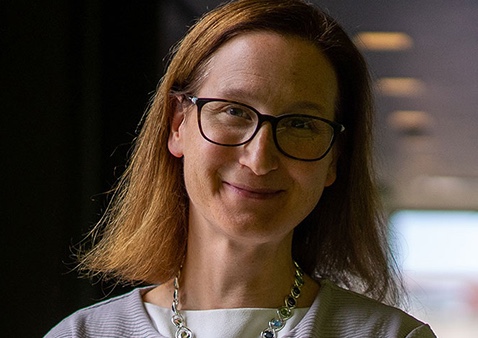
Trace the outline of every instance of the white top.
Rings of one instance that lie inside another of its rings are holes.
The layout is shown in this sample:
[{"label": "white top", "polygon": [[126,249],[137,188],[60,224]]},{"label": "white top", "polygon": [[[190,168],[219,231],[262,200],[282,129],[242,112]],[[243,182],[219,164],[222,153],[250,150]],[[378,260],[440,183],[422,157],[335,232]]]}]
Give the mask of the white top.
[{"label": "white top", "polygon": [[[268,327],[268,322],[276,316],[277,309],[261,308],[240,308],[236,309],[198,310],[190,310],[180,311],[185,319],[187,326],[194,334],[194,338],[252,337],[260,337],[261,332]],[[169,337],[174,337],[176,329],[171,320],[172,310],[149,303],[144,302],[146,310],[158,332],[163,335]],[[278,332],[277,337],[281,337],[295,327],[302,319],[310,308],[295,308],[292,317],[286,321],[284,328]]]}]

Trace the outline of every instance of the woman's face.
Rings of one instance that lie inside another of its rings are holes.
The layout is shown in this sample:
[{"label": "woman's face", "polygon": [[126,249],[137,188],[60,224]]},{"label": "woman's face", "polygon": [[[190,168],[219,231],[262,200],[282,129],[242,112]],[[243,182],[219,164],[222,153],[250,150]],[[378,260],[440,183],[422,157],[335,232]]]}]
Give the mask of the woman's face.
[{"label": "woman's face", "polygon": [[[185,182],[190,202],[190,231],[211,235],[220,235],[231,240],[257,244],[282,240],[291,235],[293,230],[312,210],[319,200],[324,187],[331,185],[335,179],[334,150],[320,161],[308,162],[288,158],[277,149],[274,143],[270,123],[265,123],[253,139],[245,145],[233,147],[220,146],[209,142],[202,137],[198,128],[197,107],[193,105],[186,105],[183,109],[179,107],[175,113],[168,149],[174,156],[183,157]],[[269,32],[252,32],[237,36],[225,44],[215,53],[210,61],[198,92],[190,94],[200,98],[219,98],[242,102],[255,108],[263,114],[277,116],[291,112],[304,112],[334,121],[334,108],[338,93],[336,76],[332,67],[322,52],[313,45],[298,38]]]}]

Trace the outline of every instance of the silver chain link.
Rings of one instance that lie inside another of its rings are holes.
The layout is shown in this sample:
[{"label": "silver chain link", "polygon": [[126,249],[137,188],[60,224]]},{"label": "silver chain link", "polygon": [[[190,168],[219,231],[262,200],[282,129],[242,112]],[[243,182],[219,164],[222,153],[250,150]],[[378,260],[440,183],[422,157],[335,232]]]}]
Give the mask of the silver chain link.
[{"label": "silver chain link", "polygon": [[[284,305],[276,310],[276,316],[268,322],[268,327],[261,332],[260,338],[276,338],[276,333],[282,329],[285,325],[287,320],[292,317],[293,311],[296,307],[297,301],[301,294],[301,290],[304,283],[304,274],[298,264],[294,260],[295,268],[295,278],[294,283],[292,286],[290,294],[285,297],[284,301]],[[178,309],[179,303],[179,281],[181,270],[181,268],[174,280],[174,286],[172,308],[173,315],[171,319],[176,328],[175,338],[194,338],[194,335],[191,330],[187,327],[185,319]]]}]

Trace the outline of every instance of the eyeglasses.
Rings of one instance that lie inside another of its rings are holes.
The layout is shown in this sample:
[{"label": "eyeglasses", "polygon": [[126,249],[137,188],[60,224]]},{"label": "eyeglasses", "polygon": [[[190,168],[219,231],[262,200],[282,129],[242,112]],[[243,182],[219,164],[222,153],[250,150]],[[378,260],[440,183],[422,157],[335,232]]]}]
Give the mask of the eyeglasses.
[{"label": "eyeglasses", "polygon": [[327,155],[339,134],[345,130],[343,125],[320,117],[303,114],[289,114],[276,117],[259,113],[256,109],[248,105],[223,99],[187,97],[197,108],[198,123],[201,135],[211,143],[223,146],[241,146],[252,140],[264,123],[268,122],[272,125],[274,143],[279,151],[287,157],[303,161],[318,161]]}]

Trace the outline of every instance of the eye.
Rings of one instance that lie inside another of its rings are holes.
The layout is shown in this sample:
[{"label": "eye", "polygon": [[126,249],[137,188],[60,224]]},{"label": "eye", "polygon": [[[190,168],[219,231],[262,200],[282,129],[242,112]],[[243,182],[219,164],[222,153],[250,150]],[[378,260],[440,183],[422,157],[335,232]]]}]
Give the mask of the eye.
[{"label": "eye", "polygon": [[311,125],[311,121],[310,120],[300,119],[295,119],[291,121],[290,122],[290,127],[301,129],[310,129]]},{"label": "eye", "polygon": [[294,116],[288,116],[281,121],[277,128],[277,132],[283,133],[289,137],[306,138],[321,138],[325,137],[326,138],[333,135],[333,129],[326,123],[312,116],[302,115],[298,115]]},{"label": "eye", "polygon": [[231,116],[247,119],[251,119],[251,112],[250,112],[242,107],[238,106],[228,106],[227,108],[226,106],[223,112],[226,113]]},{"label": "eye", "polygon": [[231,126],[238,127],[249,127],[257,122],[257,118],[254,112],[246,106],[232,102],[215,100],[206,103],[202,108],[202,120],[211,124],[220,125],[231,127]]},{"label": "eye", "polygon": [[316,130],[315,121],[314,119],[306,117],[290,117],[292,118],[285,119],[282,124],[285,128],[297,130],[312,130],[310,131]]}]

